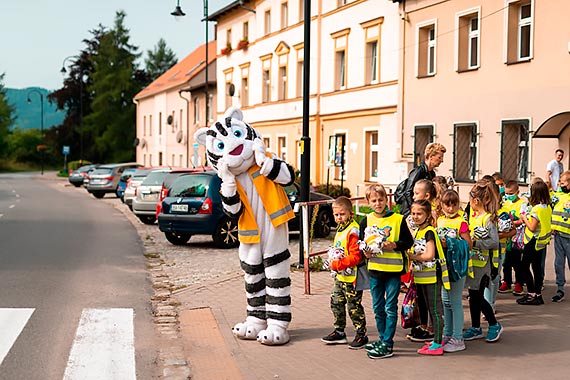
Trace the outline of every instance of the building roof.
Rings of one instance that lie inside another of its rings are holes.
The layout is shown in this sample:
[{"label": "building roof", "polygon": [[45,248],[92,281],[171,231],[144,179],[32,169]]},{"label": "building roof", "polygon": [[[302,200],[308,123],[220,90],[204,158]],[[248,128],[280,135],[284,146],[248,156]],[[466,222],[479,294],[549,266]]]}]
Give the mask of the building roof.
[{"label": "building roof", "polygon": [[[150,96],[187,83],[205,68],[205,59],[206,43],[197,48],[182,60],[177,63],[136,95],[133,99],[138,100]],[[216,60],[216,52],[217,46],[216,41],[211,41],[208,45],[209,54],[208,55],[208,65]]]},{"label": "building roof", "polygon": [[254,10],[244,5],[250,3],[250,0],[236,0],[219,10],[209,15],[208,18],[209,21],[219,21],[219,18],[232,11],[236,9],[242,8],[248,10]]}]

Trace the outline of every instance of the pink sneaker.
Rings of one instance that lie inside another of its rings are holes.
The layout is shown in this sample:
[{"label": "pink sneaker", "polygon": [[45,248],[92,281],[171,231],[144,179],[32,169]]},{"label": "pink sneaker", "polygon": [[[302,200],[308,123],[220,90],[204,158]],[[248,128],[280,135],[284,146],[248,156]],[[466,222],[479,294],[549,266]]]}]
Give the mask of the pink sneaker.
[{"label": "pink sneaker", "polygon": [[426,345],[417,351],[419,355],[420,354],[425,355],[440,356],[444,354],[443,346],[440,347],[435,349],[431,349],[429,348],[431,347]]}]

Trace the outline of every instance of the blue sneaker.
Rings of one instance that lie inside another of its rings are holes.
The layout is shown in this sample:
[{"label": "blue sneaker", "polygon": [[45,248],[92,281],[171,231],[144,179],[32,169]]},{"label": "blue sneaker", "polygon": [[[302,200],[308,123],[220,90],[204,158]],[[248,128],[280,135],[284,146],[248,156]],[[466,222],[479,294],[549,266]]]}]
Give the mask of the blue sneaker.
[{"label": "blue sneaker", "polygon": [[495,324],[497,325],[489,326],[488,331],[486,338],[486,341],[492,343],[490,342],[494,342],[498,341],[503,331],[503,326],[499,323]]},{"label": "blue sneaker", "polygon": [[463,335],[463,339],[466,341],[474,340],[484,338],[483,333],[481,328],[470,327],[469,329],[465,331]]}]

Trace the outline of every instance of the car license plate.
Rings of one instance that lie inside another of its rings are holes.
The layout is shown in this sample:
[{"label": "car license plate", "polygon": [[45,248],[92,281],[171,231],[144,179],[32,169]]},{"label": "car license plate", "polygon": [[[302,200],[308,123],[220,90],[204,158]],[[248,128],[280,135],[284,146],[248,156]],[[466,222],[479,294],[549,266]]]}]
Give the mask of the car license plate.
[{"label": "car license plate", "polygon": [[[153,201],[158,200],[158,193],[151,193],[147,194],[143,194],[144,201],[145,200]],[[183,205],[186,206],[188,205]]]},{"label": "car license plate", "polygon": [[188,212],[188,205],[186,204],[172,204],[171,207],[171,211],[174,212]]}]

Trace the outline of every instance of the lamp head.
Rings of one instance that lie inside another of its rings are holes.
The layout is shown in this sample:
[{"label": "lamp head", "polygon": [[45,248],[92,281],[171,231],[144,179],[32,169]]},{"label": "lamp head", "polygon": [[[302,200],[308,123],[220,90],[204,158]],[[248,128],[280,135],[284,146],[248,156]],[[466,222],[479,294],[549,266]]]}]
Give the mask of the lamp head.
[{"label": "lamp head", "polygon": [[65,67],[66,66],[62,66],[61,70],[60,71],[61,74],[64,75],[68,72],[67,71]]},{"label": "lamp head", "polygon": [[179,4],[179,0],[177,2],[177,6],[176,6],[174,11],[170,13],[172,14],[170,15],[177,17],[181,17],[186,15],[182,10]]}]

